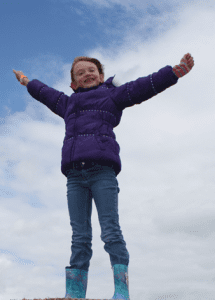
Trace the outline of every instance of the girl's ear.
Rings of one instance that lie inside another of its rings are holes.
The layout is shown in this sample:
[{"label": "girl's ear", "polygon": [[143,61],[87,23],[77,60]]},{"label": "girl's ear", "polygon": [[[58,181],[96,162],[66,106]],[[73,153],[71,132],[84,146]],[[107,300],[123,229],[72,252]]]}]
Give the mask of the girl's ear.
[{"label": "girl's ear", "polygon": [[104,82],[104,74],[100,74],[100,80],[103,84]]},{"label": "girl's ear", "polygon": [[76,90],[77,86],[77,84],[73,82],[72,82],[70,87],[74,90]]}]

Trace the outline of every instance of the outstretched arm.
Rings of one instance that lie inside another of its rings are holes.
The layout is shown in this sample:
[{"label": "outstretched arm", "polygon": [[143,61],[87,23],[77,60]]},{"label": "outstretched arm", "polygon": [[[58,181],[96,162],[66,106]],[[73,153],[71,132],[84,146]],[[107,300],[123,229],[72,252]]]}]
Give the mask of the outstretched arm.
[{"label": "outstretched arm", "polygon": [[193,58],[190,53],[188,53],[184,55],[180,62],[180,64],[173,67],[173,71],[178,78],[182,77],[188,73],[189,73],[191,69],[192,69],[194,65],[194,61]]}]

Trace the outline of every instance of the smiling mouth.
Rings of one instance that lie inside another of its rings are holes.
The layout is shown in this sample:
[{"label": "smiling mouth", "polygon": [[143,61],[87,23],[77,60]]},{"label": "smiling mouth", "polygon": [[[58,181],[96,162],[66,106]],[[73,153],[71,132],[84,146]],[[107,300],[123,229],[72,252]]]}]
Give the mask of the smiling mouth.
[{"label": "smiling mouth", "polygon": [[95,79],[88,79],[84,82],[89,83],[87,82],[91,82]]}]

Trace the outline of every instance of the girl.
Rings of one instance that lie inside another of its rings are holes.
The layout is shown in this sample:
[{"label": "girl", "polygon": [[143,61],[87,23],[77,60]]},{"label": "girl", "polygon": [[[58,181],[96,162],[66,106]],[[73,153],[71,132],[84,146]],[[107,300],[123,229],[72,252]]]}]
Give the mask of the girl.
[{"label": "girl", "polygon": [[180,63],[173,68],[169,66],[162,68],[158,72],[121,85],[117,83],[113,76],[104,82],[104,73],[102,65],[97,59],[88,57],[76,57],[71,70],[72,88],[74,92],[70,97],[56,90],[35,79],[30,81],[22,72],[13,70],[18,80],[21,84],[26,86],[31,96],[45,105],[56,114],[65,119],[66,131],[62,151],[61,171],[67,178],[67,193],[68,207],[73,234],[72,239],[70,266],[66,267],[66,298],[85,298],[86,294],[89,267],[92,254],[92,229],[91,224],[92,198],[94,198],[101,228],[101,239],[105,244],[104,249],[109,255],[114,277],[115,292],[112,299],[120,299],[129,300],[128,275],[129,254],[119,225],[118,204],[118,194],[120,190],[118,186],[117,176],[121,170],[121,162],[119,154],[120,148],[112,129],[121,123],[122,110],[149,99],[178,82],[178,78],[182,77],[190,71],[194,64],[192,56],[188,53],[182,59]]}]

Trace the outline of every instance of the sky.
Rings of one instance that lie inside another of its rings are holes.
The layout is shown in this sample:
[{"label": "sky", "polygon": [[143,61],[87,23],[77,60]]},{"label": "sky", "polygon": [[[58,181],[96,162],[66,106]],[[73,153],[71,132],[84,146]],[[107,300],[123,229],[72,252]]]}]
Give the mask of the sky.
[{"label": "sky", "polygon": [[[0,6],[0,72],[1,84],[0,109],[0,300],[46,298],[63,298],[65,294],[65,267],[70,265],[72,232],[67,205],[67,179],[61,172],[61,151],[65,134],[65,121],[30,95],[25,87],[18,82],[12,69],[22,71],[30,80],[37,79],[69,96],[74,92],[70,87],[70,70],[75,57],[83,55],[98,58],[104,66],[105,80],[115,75],[122,84],[147,76],[168,65],[173,66],[179,64],[184,54],[191,53],[195,64],[189,74],[179,79],[178,83],[147,101],[124,110],[120,124],[114,130],[120,149],[122,169],[117,178],[119,186],[119,222],[130,256],[129,269],[129,288],[131,300],[204,300],[215,299],[215,111],[215,60],[214,56],[215,38],[215,0],[194,1],[166,0],[139,1],[135,0],[41,0],[35,1],[20,0],[14,1],[1,1]],[[100,237],[101,233],[96,207],[93,201],[92,216],[93,240],[93,255],[90,264],[86,298],[100,298],[111,299],[114,293],[114,283],[109,256]]]}]

